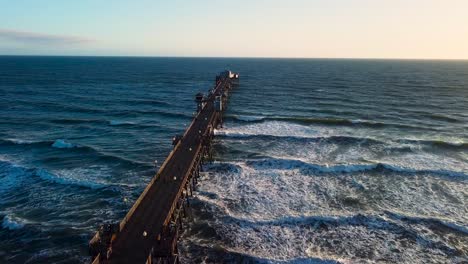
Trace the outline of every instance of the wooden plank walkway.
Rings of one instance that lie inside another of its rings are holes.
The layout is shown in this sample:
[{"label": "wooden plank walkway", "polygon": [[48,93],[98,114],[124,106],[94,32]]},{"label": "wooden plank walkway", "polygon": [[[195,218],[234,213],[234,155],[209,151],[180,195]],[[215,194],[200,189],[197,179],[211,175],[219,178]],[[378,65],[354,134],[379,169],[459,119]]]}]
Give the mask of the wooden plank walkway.
[{"label": "wooden plank walkway", "polygon": [[[211,138],[214,129],[218,124],[220,112],[215,110],[215,96],[227,91],[231,86],[231,76],[227,71],[218,81],[213,93],[206,100],[204,106],[192,122],[181,139],[174,148],[165,161],[154,178],[150,182],[118,227],[118,231],[112,236],[111,242],[104,256],[102,252],[94,259],[94,263],[151,263],[154,255],[166,250],[173,251],[168,243],[174,243],[174,238],[165,244],[161,242],[167,237],[169,226],[174,218],[175,213],[180,207],[180,201],[187,195],[185,191],[190,182],[195,170],[198,170],[199,163],[206,150],[207,141]],[[171,233],[177,239],[177,230],[176,233]],[[99,239],[96,234],[94,240]]]}]

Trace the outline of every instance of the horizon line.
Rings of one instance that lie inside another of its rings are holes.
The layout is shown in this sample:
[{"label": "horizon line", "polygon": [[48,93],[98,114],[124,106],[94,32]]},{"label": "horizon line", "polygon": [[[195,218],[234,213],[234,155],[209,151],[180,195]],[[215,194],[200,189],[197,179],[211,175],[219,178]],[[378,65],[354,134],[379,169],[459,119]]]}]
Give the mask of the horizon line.
[{"label": "horizon line", "polygon": [[396,58],[384,57],[279,57],[257,56],[251,56],[253,57],[245,56],[200,56],[158,55],[66,55],[52,54],[48,55],[44,54],[0,54],[0,57],[91,57],[114,58],[179,58],[202,59],[280,59],[315,60],[360,60],[400,60],[417,61],[415,60],[424,61],[468,61],[468,58],[402,58],[394,57]]}]

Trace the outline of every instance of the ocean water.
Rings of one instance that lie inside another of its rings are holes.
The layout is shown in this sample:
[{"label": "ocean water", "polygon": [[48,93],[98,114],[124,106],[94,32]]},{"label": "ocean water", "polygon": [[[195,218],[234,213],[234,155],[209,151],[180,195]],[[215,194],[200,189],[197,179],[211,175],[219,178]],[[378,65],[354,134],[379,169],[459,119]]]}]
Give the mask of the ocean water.
[{"label": "ocean water", "polygon": [[228,68],[241,74],[240,84],[231,95],[224,126],[216,131],[215,158],[208,166],[200,181],[180,244],[181,259],[188,263],[462,263],[468,262],[468,67],[467,61],[333,60],[158,58],[51,57],[0,57],[0,263],[83,263],[88,261],[87,243],[103,221],[119,221],[132,205],[170,151],[172,136],[182,133],[191,120],[195,108],[194,95],[211,87],[217,72]]}]

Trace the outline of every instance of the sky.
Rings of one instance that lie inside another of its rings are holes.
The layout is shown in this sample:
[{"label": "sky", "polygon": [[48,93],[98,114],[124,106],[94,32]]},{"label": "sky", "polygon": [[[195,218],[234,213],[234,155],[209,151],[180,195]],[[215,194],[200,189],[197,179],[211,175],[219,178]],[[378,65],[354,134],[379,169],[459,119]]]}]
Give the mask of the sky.
[{"label": "sky", "polygon": [[321,58],[391,58],[414,59],[468,59],[468,0],[249,0],[190,0],[159,1],[155,0],[84,0],[76,1],[54,0],[0,0],[0,55],[70,55],[125,56],[178,56],[201,57],[264,57]]}]

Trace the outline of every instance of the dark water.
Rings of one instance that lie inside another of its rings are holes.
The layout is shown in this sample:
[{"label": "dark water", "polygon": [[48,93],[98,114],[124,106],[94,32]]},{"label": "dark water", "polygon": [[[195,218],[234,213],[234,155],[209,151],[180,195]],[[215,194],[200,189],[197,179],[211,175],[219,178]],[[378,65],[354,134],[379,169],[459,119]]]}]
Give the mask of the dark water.
[{"label": "dark water", "polygon": [[188,262],[243,262],[350,263],[382,262],[395,263],[462,263],[468,260],[468,62],[428,61],[225,59],[130,58],[0,57],[0,263],[70,263],[87,261],[87,243],[101,222],[121,220],[155,172],[154,160],[161,164],[171,148],[171,136],[182,132],[191,119],[195,107],[194,94],[210,88],[217,72],[227,68],[241,73],[241,84],[232,94],[224,128],[217,131],[215,159],[202,179],[193,203],[191,224],[180,244],[182,259]]}]

